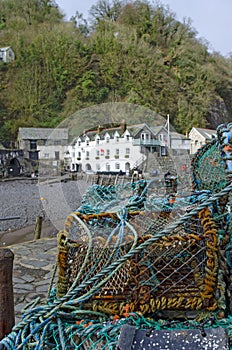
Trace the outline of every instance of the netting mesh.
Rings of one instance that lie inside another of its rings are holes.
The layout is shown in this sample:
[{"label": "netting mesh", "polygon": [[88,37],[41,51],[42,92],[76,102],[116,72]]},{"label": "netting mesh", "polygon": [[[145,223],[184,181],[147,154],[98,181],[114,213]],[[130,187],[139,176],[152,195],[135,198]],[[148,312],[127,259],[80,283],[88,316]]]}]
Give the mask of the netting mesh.
[{"label": "netting mesh", "polygon": [[227,328],[230,337],[232,307],[230,297],[232,286],[232,226],[231,222],[232,124],[218,127],[218,137],[199,150],[192,160],[191,166],[192,186],[188,188],[187,174],[180,173],[171,160],[162,166],[162,160],[151,159],[161,174],[158,178],[140,177],[129,179],[115,179],[109,178],[107,182],[100,178],[86,190],[80,207],[68,216],[63,230],[58,235],[58,275],[56,287],[51,291],[47,305],[30,309],[25,315],[23,320],[3,342],[9,348],[66,349],[115,349],[121,326],[129,322],[139,328],[171,329],[172,325],[168,319],[175,320],[175,327],[181,329],[199,325],[203,319],[204,325]]},{"label": "netting mesh", "polygon": [[193,159],[192,165],[193,173],[193,180],[194,178],[193,185],[199,190],[209,190],[213,192],[217,192],[226,186],[228,180],[224,165],[221,158],[221,152],[219,146],[218,140],[213,140],[212,143],[207,144],[201,148],[197,154]]},{"label": "netting mesh", "polygon": [[[162,217],[159,213],[143,212],[129,213],[130,219],[119,217],[110,222],[110,216],[102,214],[99,220],[99,215],[73,215],[67,219],[66,230],[62,239],[67,243],[62,248],[62,253],[66,250],[66,261],[62,260],[68,267],[58,282],[58,290],[59,296],[65,295],[76,279],[81,269],[82,273],[78,280],[79,284],[90,280],[115,261],[128,255],[128,258],[116,272],[111,271],[103,285],[100,284],[106,279],[106,273],[97,279],[99,285],[97,289],[95,280],[81,291],[85,293],[92,290],[96,289],[86,307],[109,314],[121,316],[125,313],[126,304],[129,310],[139,312],[144,315],[152,314],[158,310],[197,310],[202,309],[211,310],[217,307],[215,295],[217,288],[217,250],[216,227],[209,209],[204,209],[196,216],[191,216],[185,224],[178,225],[175,229],[168,231],[154,242],[145,247],[141,252],[133,253],[133,248],[138,247],[144,242],[155,236],[159,224],[162,228],[168,221],[167,217]],[[106,236],[101,234],[102,224],[107,217],[111,233]],[[86,227],[98,233],[91,241],[91,235],[88,239],[86,235],[87,230],[83,233],[83,223],[83,219]],[[73,232],[69,233],[68,228],[76,217],[75,225],[76,233],[74,242]],[[122,220],[129,220],[130,225],[123,224]],[[161,216],[161,221],[156,221]]]}]

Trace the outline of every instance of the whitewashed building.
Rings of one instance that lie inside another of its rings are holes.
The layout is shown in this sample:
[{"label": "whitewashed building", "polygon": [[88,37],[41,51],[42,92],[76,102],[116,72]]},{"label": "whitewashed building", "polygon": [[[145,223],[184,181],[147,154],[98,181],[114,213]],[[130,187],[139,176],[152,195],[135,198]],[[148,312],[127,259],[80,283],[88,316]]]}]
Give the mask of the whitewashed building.
[{"label": "whitewashed building", "polygon": [[[111,124],[104,128],[100,126],[94,129],[88,130],[74,140],[74,141],[68,148],[65,158],[66,168],[72,171],[77,171],[107,173],[118,173],[119,171],[126,173],[134,168],[138,167],[143,168],[143,164],[145,165],[148,153],[155,153],[159,157],[166,156],[169,148],[172,144],[178,151],[182,149],[187,149],[188,139],[182,135],[174,133],[172,138],[172,133],[167,130],[164,126],[150,127],[146,123],[127,126],[124,121],[120,124],[115,125]],[[183,138],[187,143],[183,142]],[[177,140],[179,135],[179,142]]]},{"label": "whitewashed building", "polygon": [[13,49],[9,46],[5,47],[0,48],[0,61],[5,62],[3,63],[7,63],[13,61],[14,61],[15,57],[15,55]]},{"label": "whitewashed building", "polygon": [[213,139],[217,137],[217,133],[216,130],[210,129],[199,128],[193,127],[189,133],[190,143],[190,154],[192,154],[196,153],[199,148],[200,148],[208,142],[212,141]]}]

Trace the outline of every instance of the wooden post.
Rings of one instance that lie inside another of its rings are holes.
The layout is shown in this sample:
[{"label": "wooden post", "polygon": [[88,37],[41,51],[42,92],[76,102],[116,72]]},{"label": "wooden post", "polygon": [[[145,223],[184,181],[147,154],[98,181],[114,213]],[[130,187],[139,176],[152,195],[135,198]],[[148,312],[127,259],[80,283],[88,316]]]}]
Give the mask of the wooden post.
[{"label": "wooden post", "polygon": [[104,182],[104,175],[101,176],[100,186],[102,186]]},{"label": "wooden post", "polygon": [[6,248],[0,248],[0,267],[1,265],[0,272],[0,340],[10,333],[15,323],[14,304],[13,285],[12,278],[13,264],[14,254],[10,249]]},{"label": "wooden post", "polygon": [[41,238],[42,224],[43,217],[41,216],[37,216],[36,221],[36,223],[34,233],[34,240],[40,239]]},{"label": "wooden post", "polygon": [[117,185],[118,179],[118,173],[115,178],[114,185]]}]

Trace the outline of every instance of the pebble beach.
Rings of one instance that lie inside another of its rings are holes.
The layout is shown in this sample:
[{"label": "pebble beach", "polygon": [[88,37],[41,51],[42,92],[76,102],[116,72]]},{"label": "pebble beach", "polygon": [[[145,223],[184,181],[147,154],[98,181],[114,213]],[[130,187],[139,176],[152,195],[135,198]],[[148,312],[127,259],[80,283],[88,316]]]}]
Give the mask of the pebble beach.
[{"label": "pebble beach", "polygon": [[[3,245],[5,241],[10,241],[10,244],[19,243],[20,239],[19,235],[22,234],[22,241],[27,239],[25,236],[27,231],[31,233],[36,223],[36,219],[39,215],[43,217],[43,226],[49,234],[55,233],[59,230],[62,229],[66,218],[69,214],[80,206],[83,193],[87,186],[86,184],[75,181],[60,182],[56,181],[50,182],[37,180],[26,179],[22,180],[0,181],[0,200],[1,204],[0,225],[0,245]],[[17,239],[14,243],[14,235]]]}]

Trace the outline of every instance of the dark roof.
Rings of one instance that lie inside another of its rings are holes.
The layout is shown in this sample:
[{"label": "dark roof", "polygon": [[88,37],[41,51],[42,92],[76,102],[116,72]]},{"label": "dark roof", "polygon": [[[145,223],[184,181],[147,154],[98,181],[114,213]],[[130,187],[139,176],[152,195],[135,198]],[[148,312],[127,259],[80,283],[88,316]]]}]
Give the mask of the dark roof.
[{"label": "dark roof", "polygon": [[151,129],[154,135],[156,135],[163,129],[167,132],[168,132],[166,128],[163,126],[154,126],[156,127],[151,127]]},{"label": "dark roof", "polygon": [[48,139],[63,140],[68,140],[68,128],[19,128],[18,135],[21,139],[32,140]]},{"label": "dark roof", "polygon": [[[117,124],[119,125],[113,125],[99,129],[98,128],[87,130],[84,134],[80,135],[81,140],[84,140],[87,135],[91,141],[93,139],[97,133],[102,140],[107,132],[111,138],[117,130],[120,136],[122,133],[121,125]],[[145,123],[141,123],[139,124],[127,125],[126,128],[134,138],[141,130],[146,129],[150,130],[150,131],[154,136],[158,134],[163,128],[166,130],[164,126],[160,126],[152,127],[149,126]]]},{"label": "dark roof", "polygon": [[143,123],[139,124],[129,125],[127,128],[129,132],[130,130],[131,135],[134,136],[138,134],[141,130],[145,128],[150,129],[146,123]]},{"label": "dark roof", "polygon": [[100,138],[104,138],[104,135],[107,133],[109,133],[110,136],[114,135],[114,134],[117,130],[119,134],[121,134],[121,130],[120,126],[116,126],[114,127],[110,127],[98,130],[98,129],[88,131],[83,135],[81,135],[81,137],[85,136],[85,135],[89,137],[90,139],[94,138],[97,133],[100,137]]}]

